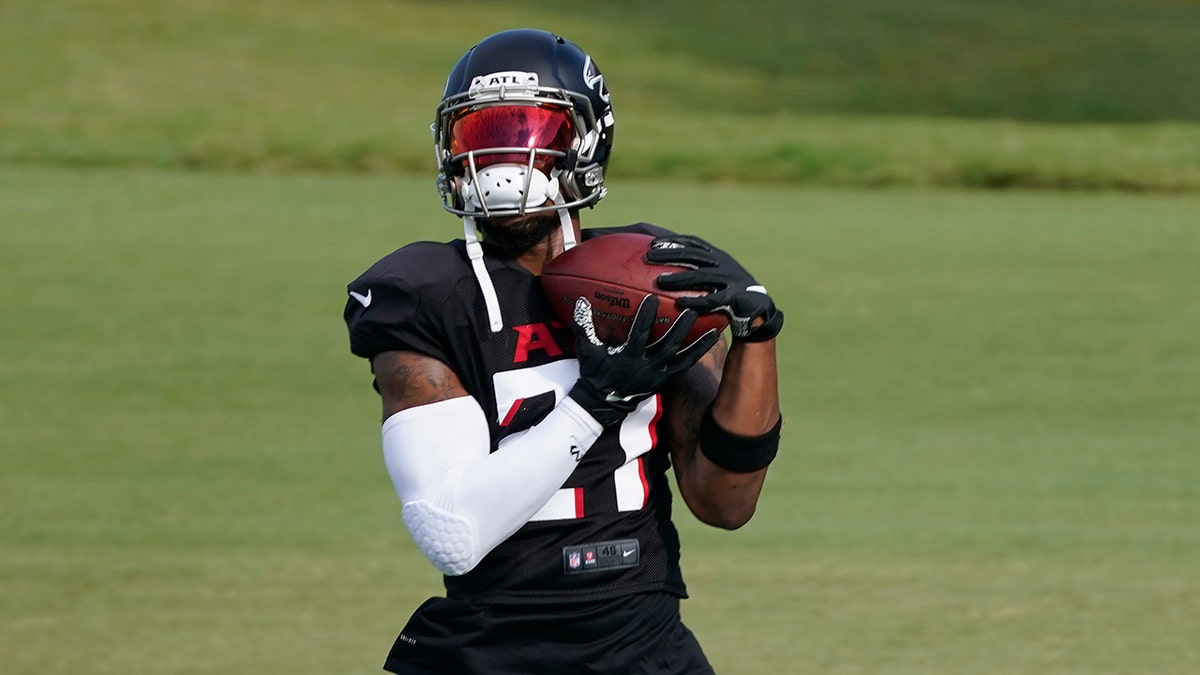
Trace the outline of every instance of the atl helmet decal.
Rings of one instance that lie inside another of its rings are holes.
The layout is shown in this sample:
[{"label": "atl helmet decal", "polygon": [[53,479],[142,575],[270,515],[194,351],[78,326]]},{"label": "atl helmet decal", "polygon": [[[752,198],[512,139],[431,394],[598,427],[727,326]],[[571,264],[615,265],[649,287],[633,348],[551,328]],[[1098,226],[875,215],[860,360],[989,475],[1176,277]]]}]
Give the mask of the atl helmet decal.
[{"label": "atl helmet decal", "polygon": [[474,99],[484,94],[497,94],[500,100],[522,96],[532,97],[537,95],[539,88],[539,76],[536,72],[513,71],[503,71],[477,76],[473,78],[468,91],[470,98]]}]

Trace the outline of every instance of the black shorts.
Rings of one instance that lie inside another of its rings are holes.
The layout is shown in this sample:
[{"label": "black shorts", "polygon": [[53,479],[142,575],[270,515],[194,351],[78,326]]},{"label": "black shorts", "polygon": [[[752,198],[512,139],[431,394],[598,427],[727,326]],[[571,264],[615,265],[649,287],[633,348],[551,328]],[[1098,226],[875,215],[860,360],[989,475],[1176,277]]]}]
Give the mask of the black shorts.
[{"label": "black shorts", "polygon": [[430,598],[418,608],[395,642],[383,669],[402,675],[573,675],[577,674],[666,675],[712,675],[712,669],[696,639],[680,620],[678,597],[663,593],[648,593],[600,602],[553,605],[476,605],[444,598]]}]

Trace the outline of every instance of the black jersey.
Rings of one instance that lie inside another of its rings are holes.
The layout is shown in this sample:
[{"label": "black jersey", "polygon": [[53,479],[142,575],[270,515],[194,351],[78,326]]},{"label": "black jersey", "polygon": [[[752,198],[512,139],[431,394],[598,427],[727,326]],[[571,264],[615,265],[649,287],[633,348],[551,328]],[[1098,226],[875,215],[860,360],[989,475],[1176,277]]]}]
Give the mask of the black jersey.
[{"label": "black jersey", "polygon": [[[484,259],[500,303],[504,329],[492,332],[483,296],[467,256],[464,240],[446,243],[418,242],[390,253],[348,286],[351,293],[345,311],[352,352],[366,358],[391,350],[415,351],[436,358],[451,367],[488,416],[492,452],[504,452],[504,440],[538,423],[571,388],[579,376],[571,329],[560,322],[542,293],[539,278],[511,260],[487,254]],[[608,599],[639,592],[660,591],[687,597],[679,566],[679,540],[671,519],[671,496],[666,475],[669,464],[668,453],[659,443],[662,406],[660,397],[651,397],[619,424],[604,431],[560,490],[528,523],[490,552],[470,573],[444,578],[448,597],[473,602],[502,603],[552,603]],[[582,239],[618,232],[637,232],[658,236],[670,234],[667,230],[643,223],[624,227],[583,230]]]}]

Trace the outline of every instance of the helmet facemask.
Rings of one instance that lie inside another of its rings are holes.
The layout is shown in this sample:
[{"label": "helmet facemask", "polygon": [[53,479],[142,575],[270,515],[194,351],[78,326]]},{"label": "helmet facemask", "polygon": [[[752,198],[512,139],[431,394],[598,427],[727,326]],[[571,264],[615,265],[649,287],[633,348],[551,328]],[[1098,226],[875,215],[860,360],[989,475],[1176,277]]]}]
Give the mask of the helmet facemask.
[{"label": "helmet facemask", "polygon": [[603,166],[592,160],[601,138],[589,99],[585,96],[558,89],[539,87],[537,73],[507,72],[475,77],[468,92],[446,98],[438,108],[436,121],[432,128],[440,168],[439,185],[445,209],[460,216],[482,215],[488,218],[579,208],[594,203],[604,196]]},{"label": "helmet facemask", "polygon": [[536,213],[554,205],[560,195],[559,182],[562,177],[564,161],[573,150],[573,119],[565,109],[543,106],[492,105],[463,111],[449,121],[449,156],[442,169],[455,179],[456,196],[467,212],[483,212],[484,217]]}]

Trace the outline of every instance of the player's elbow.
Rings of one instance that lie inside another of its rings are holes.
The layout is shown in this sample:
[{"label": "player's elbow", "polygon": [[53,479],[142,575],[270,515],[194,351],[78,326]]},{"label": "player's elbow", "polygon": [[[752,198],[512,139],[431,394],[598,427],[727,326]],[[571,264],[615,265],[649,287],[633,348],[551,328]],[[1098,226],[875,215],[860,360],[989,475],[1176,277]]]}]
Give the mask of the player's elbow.
[{"label": "player's elbow", "polygon": [[737,530],[749,522],[755,513],[756,507],[755,502],[719,502],[714,500],[698,499],[694,498],[689,500],[685,500],[694,516],[701,522],[710,526],[726,530]]},{"label": "player's elbow", "polygon": [[739,529],[750,521],[754,514],[754,507],[747,509],[733,510],[725,509],[706,514],[701,516],[697,513],[697,517],[706,524],[714,527],[730,531]]},{"label": "player's elbow", "polygon": [[419,500],[404,504],[403,519],[415,543],[425,556],[446,576],[459,576],[467,573],[481,561],[482,555],[477,555],[476,528],[469,518],[443,509],[429,502]]},{"label": "player's elbow", "polygon": [[679,481],[681,496],[691,512],[701,522],[710,526],[726,530],[736,530],[747,524],[755,514],[757,503],[757,490],[745,490],[712,481],[701,483],[689,480],[684,475]]}]

